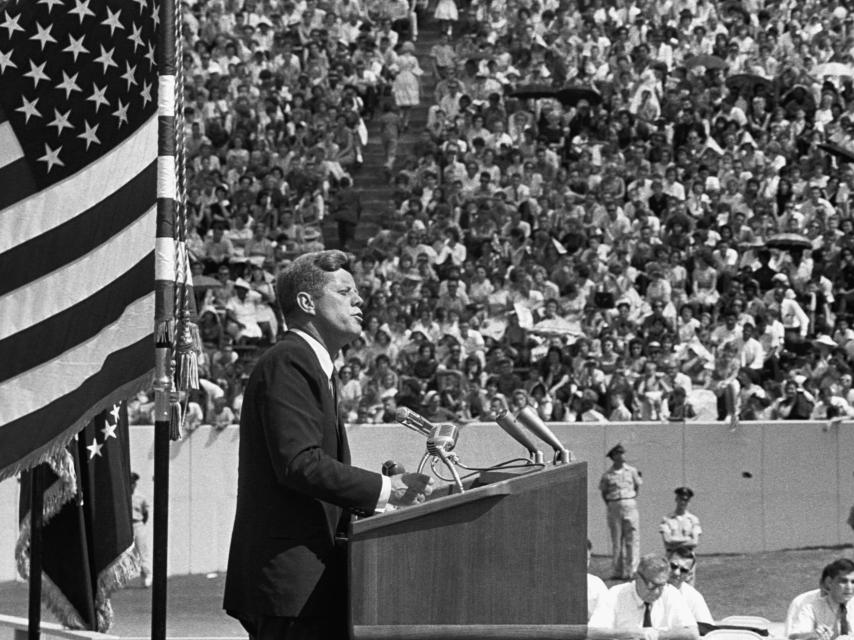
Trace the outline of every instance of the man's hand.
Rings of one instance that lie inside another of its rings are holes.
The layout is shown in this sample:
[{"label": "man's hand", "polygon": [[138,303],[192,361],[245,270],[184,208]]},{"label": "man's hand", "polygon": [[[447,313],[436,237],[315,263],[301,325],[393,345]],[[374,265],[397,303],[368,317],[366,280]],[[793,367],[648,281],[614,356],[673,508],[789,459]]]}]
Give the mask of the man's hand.
[{"label": "man's hand", "polygon": [[435,483],[433,478],[424,474],[414,473],[404,473],[397,475],[391,476],[391,493],[389,499],[389,503],[396,506],[407,506],[424,502],[434,489]]}]

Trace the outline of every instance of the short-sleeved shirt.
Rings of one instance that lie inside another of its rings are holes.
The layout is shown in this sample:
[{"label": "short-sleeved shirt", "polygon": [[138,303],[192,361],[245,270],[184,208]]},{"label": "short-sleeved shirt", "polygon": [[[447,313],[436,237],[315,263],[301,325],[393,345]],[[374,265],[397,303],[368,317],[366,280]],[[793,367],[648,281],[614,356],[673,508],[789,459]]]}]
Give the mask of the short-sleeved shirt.
[{"label": "short-sleeved shirt", "polygon": [[[702,532],[699,519],[696,515],[686,511],[683,515],[678,515],[674,512],[669,515],[664,517],[659,527],[659,532],[669,537],[693,537],[695,540]],[[668,545],[665,541],[665,546],[668,550],[672,548],[683,546],[689,546],[682,543],[678,544]]]},{"label": "short-sleeved shirt", "polygon": [[604,582],[597,576],[587,573],[587,591],[588,613],[588,619],[590,618],[595,610],[599,600],[607,593],[608,589]]},{"label": "short-sleeved shirt", "polygon": [[713,624],[714,620],[703,596],[691,585],[684,581],[680,586],[679,590],[697,622]]},{"label": "short-sleeved shirt", "polygon": [[[831,600],[829,596],[818,593],[804,599],[796,610],[792,612],[789,626],[786,630],[786,636],[798,633],[807,633],[815,631],[819,624],[833,630],[833,637],[840,635],[840,628],[839,605]],[[849,629],[854,629],[854,603],[847,609],[847,617]]]},{"label": "short-sleeved shirt", "polygon": [[[635,582],[631,581],[611,587],[600,599],[588,625],[588,627],[629,630],[642,628],[645,607],[643,601],[638,594]],[[653,628],[661,630],[669,630],[690,627],[697,628],[697,623],[684,597],[674,586],[667,584],[662,591],[660,597],[653,602],[650,611],[650,616]]]},{"label": "short-sleeved shirt", "polygon": [[622,468],[618,469],[612,467],[604,473],[600,481],[600,491],[604,496],[607,501],[623,500],[628,499],[635,498],[642,481],[637,469],[630,465],[624,464]]},{"label": "short-sleeved shirt", "polygon": [[134,491],[132,495],[132,519],[133,523],[142,523],[148,520],[149,506],[146,497],[138,491]]}]

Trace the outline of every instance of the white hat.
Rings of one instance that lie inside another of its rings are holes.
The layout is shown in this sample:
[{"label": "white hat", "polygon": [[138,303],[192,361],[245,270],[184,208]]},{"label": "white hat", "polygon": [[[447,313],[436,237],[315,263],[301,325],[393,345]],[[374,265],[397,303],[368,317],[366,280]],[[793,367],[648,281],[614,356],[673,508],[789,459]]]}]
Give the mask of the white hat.
[{"label": "white hat", "polygon": [[234,283],[234,287],[236,288],[241,287],[239,288],[244,288],[248,290],[252,288],[251,287],[249,283],[243,278],[237,278]]},{"label": "white hat", "polygon": [[838,346],[836,342],[829,336],[825,334],[821,334],[813,340],[813,344],[827,346],[832,348]]}]

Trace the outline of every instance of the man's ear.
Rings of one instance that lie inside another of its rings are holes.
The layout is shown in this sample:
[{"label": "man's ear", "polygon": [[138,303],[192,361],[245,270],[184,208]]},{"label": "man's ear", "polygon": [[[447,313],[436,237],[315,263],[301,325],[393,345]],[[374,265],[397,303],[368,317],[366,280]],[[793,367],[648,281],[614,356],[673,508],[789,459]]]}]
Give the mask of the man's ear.
[{"label": "man's ear", "polygon": [[304,313],[315,316],[316,312],[315,302],[312,296],[306,292],[302,291],[297,294],[296,299],[297,304]]}]

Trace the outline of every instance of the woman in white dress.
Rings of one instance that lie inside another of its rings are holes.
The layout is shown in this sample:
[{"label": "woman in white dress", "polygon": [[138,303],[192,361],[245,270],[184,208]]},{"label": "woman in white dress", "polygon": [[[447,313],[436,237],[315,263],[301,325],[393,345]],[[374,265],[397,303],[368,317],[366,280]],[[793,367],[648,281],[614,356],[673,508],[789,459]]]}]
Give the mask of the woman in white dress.
[{"label": "woman in white dress", "polygon": [[439,0],[434,13],[434,17],[440,24],[441,31],[447,30],[448,35],[452,35],[453,24],[458,21],[458,11],[457,6],[454,0]]},{"label": "woman in white dress", "polygon": [[398,72],[393,82],[392,89],[395,103],[400,109],[402,117],[402,126],[405,131],[408,127],[411,107],[420,104],[420,77],[423,73],[415,53],[415,48],[413,42],[405,42],[401,47],[401,52],[397,60]]}]

